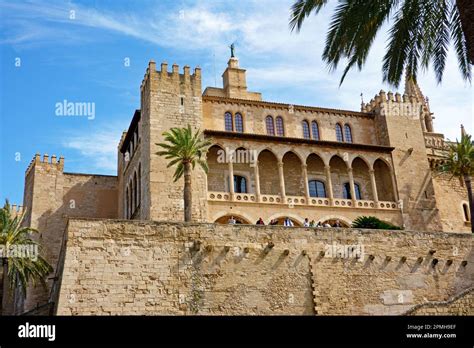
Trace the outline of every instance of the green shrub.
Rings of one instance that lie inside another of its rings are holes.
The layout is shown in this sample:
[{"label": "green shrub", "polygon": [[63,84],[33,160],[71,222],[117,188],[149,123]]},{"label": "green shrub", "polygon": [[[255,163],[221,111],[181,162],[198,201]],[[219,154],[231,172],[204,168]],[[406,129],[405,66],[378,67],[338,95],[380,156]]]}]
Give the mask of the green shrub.
[{"label": "green shrub", "polygon": [[388,222],[383,221],[373,216],[360,216],[353,221],[352,226],[353,228],[374,229],[396,230],[400,230],[403,229],[399,227],[392,224]]}]

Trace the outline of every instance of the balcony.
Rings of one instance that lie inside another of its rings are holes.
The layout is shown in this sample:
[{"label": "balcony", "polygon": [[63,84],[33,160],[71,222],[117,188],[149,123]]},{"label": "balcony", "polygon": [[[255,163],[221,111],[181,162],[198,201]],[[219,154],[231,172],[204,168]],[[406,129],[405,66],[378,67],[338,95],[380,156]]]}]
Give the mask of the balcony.
[{"label": "balcony", "polygon": [[397,202],[389,201],[380,201],[376,202],[371,200],[355,200],[355,205],[353,200],[348,199],[336,198],[332,199],[320,197],[310,197],[308,201],[305,196],[286,196],[284,200],[280,195],[273,195],[261,194],[259,198],[254,194],[248,193],[235,193],[233,200],[229,192],[217,192],[213,191],[208,193],[208,200],[211,201],[234,202],[268,204],[280,205],[301,206],[332,207],[350,209],[373,209],[394,210],[398,210],[400,209]]}]

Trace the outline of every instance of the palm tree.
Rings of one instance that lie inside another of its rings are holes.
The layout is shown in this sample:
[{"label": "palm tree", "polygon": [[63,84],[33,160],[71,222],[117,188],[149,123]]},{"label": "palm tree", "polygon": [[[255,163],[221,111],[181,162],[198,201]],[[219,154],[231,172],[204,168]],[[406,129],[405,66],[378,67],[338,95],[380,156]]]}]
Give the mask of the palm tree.
[{"label": "palm tree", "polygon": [[3,269],[1,284],[3,291],[2,303],[4,303],[5,295],[8,289],[7,284],[8,283],[11,297],[16,289],[20,289],[20,294],[25,298],[27,294],[27,288],[30,282],[35,286],[39,282],[44,286],[46,286],[45,278],[53,269],[45,259],[39,255],[28,255],[29,257],[22,255],[10,256],[6,251],[16,249],[29,250],[34,251],[33,248],[37,248],[38,253],[42,252],[39,244],[31,238],[33,233],[38,233],[37,230],[27,227],[21,227],[25,213],[19,214],[12,214],[11,208],[7,199],[3,208],[0,209],[0,245],[2,249],[2,253],[0,257],[2,261]]},{"label": "palm tree", "polygon": [[[348,71],[356,65],[360,71],[366,60],[370,49],[377,33],[384,23],[393,20],[393,24],[389,30],[389,41],[383,61],[383,80],[398,87],[405,69],[408,76],[416,80],[419,67],[427,69],[431,60],[439,84],[442,80],[449,44],[453,44],[462,76],[465,81],[471,81],[471,65],[474,61],[474,44],[472,16],[474,9],[474,1],[468,0],[340,0],[331,20],[322,57],[331,69],[336,69],[341,59],[347,59],[348,63],[339,82],[342,83]],[[290,28],[299,31],[305,19],[312,13],[318,14],[329,0],[296,0],[291,9]]]},{"label": "palm tree", "polygon": [[474,234],[474,199],[472,189],[471,178],[474,174],[474,146],[471,139],[471,135],[463,134],[460,142],[457,141],[448,145],[449,146],[449,150],[444,162],[437,168],[440,173],[444,173],[451,174],[451,179],[455,177],[460,180],[461,185],[464,183],[467,189],[470,211],[471,230]]},{"label": "palm tree", "polygon": [[191,172],[195,167],[197,162],[207,174],[208,168],[205,158],[205,154],[212,143],[211,140],[203,138],[202,133],[198,130],[193,134],[190,124],[186,128],[172,128],[167,132],[163,132],[164,140],[168,143],[161,143],[155,144],[165,149],[156,153],[170,160],[167,166],[168,168],[172,166],[176,165],[176,169],[174,173],[174,182],[178,181],[184,174],[184,215],[186,223],[192,221],[192,193]]}]

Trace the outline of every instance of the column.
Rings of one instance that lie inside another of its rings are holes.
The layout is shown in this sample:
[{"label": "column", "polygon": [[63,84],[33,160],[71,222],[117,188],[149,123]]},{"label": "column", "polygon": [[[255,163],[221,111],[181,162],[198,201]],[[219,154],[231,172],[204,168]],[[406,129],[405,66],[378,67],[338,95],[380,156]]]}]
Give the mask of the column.
[{"label": "column", "polygon": [[393,170],[394,169],[390,169],[390,174],[392,182],[392,187],[393,191],[394,201],[398,202],[399,198],[398,193],[397,186],[395,178],[395,174]]},{"label": "column", "polygon": [[371,185],[373,196],[373,200],[375,204],[375,207],[378,207],[378,195],[376,183],[375,176],[375,171],[372,169],[369,170]]},{"label": "column", "polygon": [[327,191],[330,203],[330,205],[333,205],[334,198],[333,194],[333,190],[331,174],[330,167],[331,166],[327,165],[325,167],[326,179],[327,187]]},{"label": "column", "polygon": [[280,191],[281,195],[282,203],[286,204],[286,197],[285,188],[284,175],[283,164],[282,160],[279,160],[278,165],[279,175],[280,187]]},{"label": "column", "polygon": [[353,207],[355,207],[357,198],[356,198],[354,181],[353,176],[353,169],[348,167],[347,172],[348,170],[350,188],[351,194],[351,198],[353,203]]},{"label": "column", "polygon": [[234,199],[235,194],[234,183],[233,161],[233,156],[231,155],[228,160],[229,181],[230,200],[233,201]]},{"label": "column", "polygon": [[258,161],[255,161],[254,164],[255,168],[254,166],[255,187],[255,191],[256,201],[259,202],[260,202],[260,194],[261,196],[260,189],[259,174]]},{"label": "column", "polygon": [[309,204],[310,200],[309,185],[307,171],[307,166],[306,164],[302,164],[302,171],[304,183],[304,187],[306,200],[306,204]]}]

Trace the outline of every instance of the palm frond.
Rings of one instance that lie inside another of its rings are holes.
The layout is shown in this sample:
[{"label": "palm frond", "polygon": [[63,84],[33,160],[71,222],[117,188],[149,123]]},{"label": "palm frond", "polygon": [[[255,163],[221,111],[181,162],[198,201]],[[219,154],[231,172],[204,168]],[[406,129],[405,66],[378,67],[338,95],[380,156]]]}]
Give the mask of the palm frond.
[{"label": "palm frond", "polygon": [[309,16],[313,10],[317,15],[321,9],[327,4],[328,0],[298,0],[292,5],[291,10],[290,21],[289,26],[292,31],[296,29],[296,31],[300,31],[305,18]]},{"label": "palm frond", "polygon": [[[175,181],[179,180],[184,174],[184,163],[189,162],[194,170],[196,162],[200,163],[200,160],[207,152],[212,143],[211,139],[205,139],[199,129],[194,133],[190,125],[185,126],[187,127],[181,128],[175,127],[166,132],[163,132],[164,142],[155,144],[163,149],[155,153],[158,155],[162,156],[169,161],[167,167],[177,166],[172,179]],[[206,168],[200,164],[203,169]]]},{"label": "palm frond", "polygon": [[40,244],[31,238],[31,234],[39,232],[37,230],[27,227],[22,226],[25,213],[20,214],[12,217],[8,201],[0,211],[0,243],[4,246],[5,250],[16,247],[26,246],[37,247],[39,255],[21,255],[4,257],[7,263],[7,272],[6,277],[11,290],[19,289],[22,296],[26,296],[28,286],[31,282],[34,286],[38,283],[46,285],[45,277],[54,270],[41,255],[43,251]]},{"label": "palm frond", "polygon": [[451,37],[453,41],[454,48],[457,58],[460,72],[465,80],[471,82],[471,78],[472,74],[471,66],[469,62],[469,56],[465,37],[460,18],[459,12],[455,2],[453,2],[451,12],[451,22],[450,20]]},{"label": "palm frond", "polygon": [[[397,87],[405,73],[416,79],[420,69],[427,69],[431,63],[439,84],[442,80],[451,39],[458,59],[458,65],[464,80],[471,82],[471,68],[465,34],[463,30],[456,1],[450,0],[340,0],[334,11],[326,37],[326,42],[322,57],[328,66],[329,70],[336,70],[341,60],[347,60],[347,64],[343,71],[340,81],[341,85],[350,70],[356,67],[361,70],[366,62],[370,49],[380,28],[393,17],[393,23],[388,30],[389,38],[382,66],[383,80]],[[318,14],[327,2],[322,0],[296,0],[291,8],[290,25],[291,30],[300,30],[305,19],[312,13]]]}]

